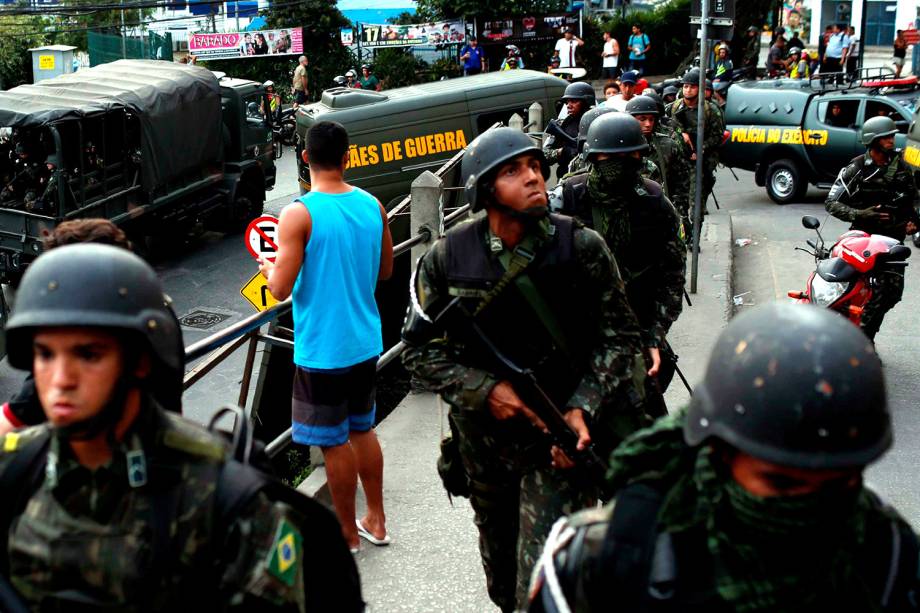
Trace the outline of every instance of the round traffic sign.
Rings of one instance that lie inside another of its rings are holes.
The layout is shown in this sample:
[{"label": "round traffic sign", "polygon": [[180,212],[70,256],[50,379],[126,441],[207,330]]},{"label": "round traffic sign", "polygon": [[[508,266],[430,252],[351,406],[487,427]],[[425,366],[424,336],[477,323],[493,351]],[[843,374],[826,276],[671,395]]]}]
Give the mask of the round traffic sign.
[{"label": "round traffic sign", "polygon": [[274,262],[277,255],[277,237],[278,219],[272,216],[262,216],[250,222],[244,235],[247,249],[256,260],[263,259]]}]

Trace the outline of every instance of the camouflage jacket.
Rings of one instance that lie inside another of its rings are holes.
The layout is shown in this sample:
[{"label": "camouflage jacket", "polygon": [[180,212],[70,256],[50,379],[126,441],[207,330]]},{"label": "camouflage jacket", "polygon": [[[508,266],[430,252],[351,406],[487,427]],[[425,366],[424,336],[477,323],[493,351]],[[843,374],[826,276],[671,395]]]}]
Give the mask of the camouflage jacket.
[{"label": "camouflage jacket", "polygon": [[[574,231],[573,246],[579,282],[590,285],[598,303],[582,305],[585,313],[597,313],[596,340],[587,361],[588,368],[566,406],[581,408],[591,415],[609,403],[621,386],[641,387],[643,373],[639,327],[625,295],[624,285],[613,257],[600,236],[592,230],[579,226]],[[427,388],[439,394],[450,404],[458,408],[477,411],[487,411],[487,398],[501,377],[482,364],[462,363],[463,342],[449,334],[440,333],[426,342],[410,343],[403,355],[404,364]],[[420,260],[415,274],[410,282],[410,291],[420,309],[428,313],[449,299],[447,264],[449,256],[447,237],[438,240]],[[499,238],[487,229],[480,246],[491,258],[498,259],[507,249]],[[403,332],[404,339],[411,335],[412,318],[408,317]],[[460,227],[449,230],[455,233]]]},{"label": "camouflage jacket", "polygon": [[[851,228],[874,234],[881,234],[903,241],[906,235],[905,223],[911,221],[920,226],[917,216],[917,208],[920,203],[920,198],[913,174],[902,158],[901,152],[897,151],[888,165],[884,167],[877,166],[868,153],[856,158],[847,166],[841,170],[826,200],[826,211],[838,218],[852,223]],[[882,204],[882,211],[891,214],[890,222],[880,222],[861,212]]]},{"label": "camouflage jacket", "polygon": [[[557,522],[547,540],[544,553],[533,575],[529,613],[561,610],[551,605],[560,593],[571,611],[582,613],[610,610],[610,602],[627,603],[626,609],[654,613],[659,611],[756,612],[779,611],[800,613],[817,610],[906,612],[920,610],[916,598],[920,584],[917,575],[917,537],[905,520],[867,488],[861,491],[851,519],[837,537],[846,542],[849,531],[857,534],[853,551],[842,548],[841,557],[827,576],[822,568],[809,574],[808,559],[829,557],[825,550],[813,551],[806,545],[800,549],[805,560],[794,560],[797,544],[783,544],[781,535],[772,536],[781,543],[774,548],[758,543],[753,551],[781,557],[788,551],[786,566],[763,561],[763,571],[751,577],[720,555],[711,543],[725,537],[717,504],[704,491],[706,479],[713,479],[712,447],[689,448],[682,439],[684,413],[659,419],[653,426],[632,435],[612,455],[609,477],[619,495],[605,507],[584,510]],[[628,536],[610,549],[608,532],[627,489],[643,486],[641,498],[631,497],[632,519],[616,525]],[[742,585],[754,594],[742,607],[732,602]],[[756,544],[734,541],[724,551]],[[641,566],[642,554],[651,555],[651,568]],[[643,512],[656,518],[651,522],[634,519]],[[649,542],[636,528],[653,532]],[[769,607],[758,597],[768,593]]]},{"label": "camouflage jacket", "polygon": [[[672,119],[672,128],[675,133],[675,140],[682,144],[688,160],[696,144],[696,134],[698,115],[697,107],[689,107],[683,99],[677,99],[667,110],[668,114]],[[716,155],[718,149],[721,145],[725,128],[723,114],[717,104],[707,100],[705,112],[706,121],[704,135],[704,158],[709,159]],[[682,133],[689,134],[693,147],[688,147],[683,139]]]},{"label": "camouflage jacket", "polygon": [[[107,463],[93,471],[80,465],[67,443],[45,424],[8,434],[0,440],[0,475],[4,475],[19,453],[31,443],[46,441],[44,474],[8,529],[9,580],[28,604],[57,604],[65,610],[79,602],[119,611],[212,610],[234,611],[267,610],[302,612],[311,609],[323,595],[306,593],[305,570],[314,564],[308,557],[331,556],[322,562],[348,575],[342,561],[354,565],[342,539],[340,551],[312,552],[303,535],[315,529],[299,511],[284,503],[270,499],[264,491],[240,499],[241,506],[232,512],[218,507],[218,485],[229,450],[222,438],[169,412],[145,410]],[[353,611],[351,593],[335,597]],[[334,518],[313,518],[338,532]],[[4,493],[15,484],[2,483]]]},{"label": "camouflage jacket", "polygon": [[673,205],[680,212],[686,211],[689,205],[691,173],[690,163],[683,154],[681,145],[670,135],[662,132],[656,132],[648,139],[649,151],[645,158],[650,161],[659,169],[658,178],[642,173],[643,177],[658,182]]}]

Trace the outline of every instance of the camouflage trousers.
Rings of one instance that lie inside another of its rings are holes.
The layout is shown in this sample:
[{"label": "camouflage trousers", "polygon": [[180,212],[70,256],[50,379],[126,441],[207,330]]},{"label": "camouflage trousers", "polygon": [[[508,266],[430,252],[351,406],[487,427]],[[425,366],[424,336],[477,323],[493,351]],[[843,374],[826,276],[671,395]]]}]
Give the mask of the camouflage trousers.
[{"label": "camouflage trousers", "polygon": [[[701,208],[701,225],[708,213],[707,203],[715,184],[715,172],[718,162],[717,158],[706,156],[703,161]],[[695,205],[696,183],[696,162],[691,160],[691,170],[689,176],[689,198],[684,209],[680,211],[688,246],[692,244],[693,222],[693,209]]]},{"label": "camouflage trousers", "polygon": [[861,320],[861,327],[863,331],[873,342],[876,335],[879,330],[885,315],[889,311],[901,300],[904,287],[904,270],[885,270],[876,274],[872,295],[864,308]]},{"label": "camouflage trousers", "polygon": [[529,423],[517,419],[500,422],[487,413],[452,407],[451,412],[459,433],[459,445],[464,467],[471,481],[471,504],[475,513],[474,521],[479,531],[479,546],[490,598],[504,612],[526,607],[530,576],[552,526],[558,518],[594,504],[597,499],[596,489],[588,483],[579,469],[561,470],[550,467],[549,445]]}]

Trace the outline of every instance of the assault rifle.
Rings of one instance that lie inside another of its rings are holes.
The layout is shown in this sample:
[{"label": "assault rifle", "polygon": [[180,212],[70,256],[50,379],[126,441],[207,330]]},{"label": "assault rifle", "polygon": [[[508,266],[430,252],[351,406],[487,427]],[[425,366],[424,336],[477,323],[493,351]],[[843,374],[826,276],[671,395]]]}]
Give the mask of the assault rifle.
[{"label": "assault rifle", "polygon": [[554,119],[549,121],[545,130],[545,134],[555,137],[556,141],[559,145],[577,148],[577,140],[563,130],[558,122]]},{"label": "assault rifle", "polygon": [[578,434],[565,420],[563,412],[539,384],[533,371],[518,365],[504,354],[490,339],[471,315],[466,310],[458,298],[454,298],[434,319],[435,325],[449,317],[460,316],[463,324],[468,326],[480,343],[494,359],[500,376],[510,382],[515,392],[524,402],[545,424],[552,443],[558,447],[572,460],[584,468],[591,481],[603,491],[607,489],[606,474],[609,467],[607,463],[597,452],[592,442],[581,450],[577,449]]}]

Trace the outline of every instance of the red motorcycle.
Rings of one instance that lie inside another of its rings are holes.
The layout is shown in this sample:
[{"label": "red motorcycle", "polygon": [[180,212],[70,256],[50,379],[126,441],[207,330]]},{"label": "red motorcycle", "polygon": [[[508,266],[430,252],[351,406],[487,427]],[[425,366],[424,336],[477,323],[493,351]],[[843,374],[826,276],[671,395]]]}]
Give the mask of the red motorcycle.
[{"label": "red motorcycle", "polygon": [[875,285],[875,273],[885,268],[906,267],[911,250],[892,238],[876,234],[871,235],[863,231],[851,230],[841,235],[831,249],[827,248],[819,230],[820,222],[815,216],[803,216],[802,225],[817,232],[819,242],[806,241],[812,251],[798,247],[794,249],[808,253],[815,258],[816,268],[809,278],[806,291],[790,291],[787,295],[798,303],[813,304],[834,310],[846,317],[855,325],[859,326],[864,308],[870,299]]}]

